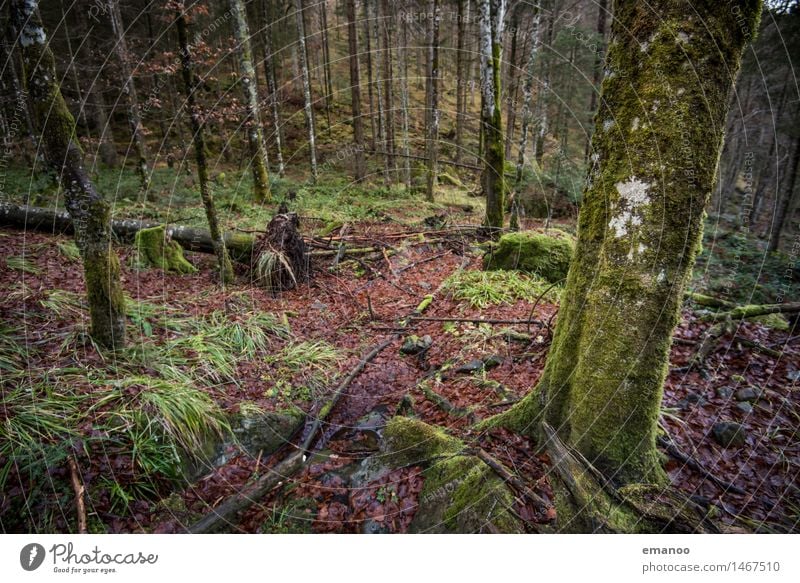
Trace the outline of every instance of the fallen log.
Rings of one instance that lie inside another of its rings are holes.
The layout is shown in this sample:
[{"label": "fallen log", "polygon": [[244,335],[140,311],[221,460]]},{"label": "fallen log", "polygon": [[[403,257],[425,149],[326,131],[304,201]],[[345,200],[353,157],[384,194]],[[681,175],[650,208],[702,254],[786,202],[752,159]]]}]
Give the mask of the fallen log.
[{"label": "fallen log", "polygon": [[[0,203],[0,225],[53,234],[73,234],[73,222],[67,212],[31,206]],[[212,240],[208,230],[180,225],[166,225],[166,234],[169,239],[177,242],[186,250],[207,253],[214,253]],[[233,260],[249,264],[255,240],[252,236],[241,233],[226,232],[223,236],[228,250]],[[160,222],[131,219],[115,219],[111,221],[112,232],[117,239],[126,242],[132,242],[139,231],[159,226]]]}]

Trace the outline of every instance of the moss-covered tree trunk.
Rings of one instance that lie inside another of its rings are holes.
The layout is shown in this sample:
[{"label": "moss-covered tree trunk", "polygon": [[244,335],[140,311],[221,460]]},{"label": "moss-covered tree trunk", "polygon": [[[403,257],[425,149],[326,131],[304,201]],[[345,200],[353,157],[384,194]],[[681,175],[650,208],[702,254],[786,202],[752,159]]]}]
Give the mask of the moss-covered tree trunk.
[{"label": "moss-covered tree trunk", "polygon": [[243,124],[246,133],[250,157],[251,168],[253,176],[254,197],[258,201],[266,202],[271,199],[267,164],[267,154],[263,136],[263,131],[261,123],[255,72],[253,65],[249,28],[245,9],[242,0],[229,0],[234,32],[238,47],[240,80],[244,94],[245,119]]},{"label": "moss-covered tree trunk", "polygon": [[318,176],[316,149],[316,136],[314,124],[314,117],[312,108],[311,85],[307,54],[306,43],[305,28],[303,16],[303,0],[294,0],[295,10],[296,24],[298,36],[298,46],[297,51],[300,64],[304,98],[304,111],[307,125],[309,141],[308,140],[311,170],[311,182],[315,184]]},{"label": "moss-covered tree trunk", "polygon": [[466,65],[468,58],[466,53],[467,41],[467,23],[469,19],[469,0],[458,0],[457,9],[457,41],[456,64],[456,118],[454,159],[456,163],[460,162],[466,114],[466,76],[467,70]]},{"label": "moss-covered tree trunk", "polygon": [[546,368],[535,390],[509,411],[489,421],[537,437],[543,420],[553,427],[564,443],[575,449],[616,484],[662,483],[666,480],[656,449],[657,424],[672,335],[678,320],[683,291],[700,243],[704,209],[712,191],[725,124],[729,93],[737,73],[743,48],[757,25],[761,0],[741,0],[724,4],[710,1],[660,0],[653,2],[637,1],[614,2],[614,18],[593,142],[592,166],[580,209],[576,255],[571,265]]},{"label": "moss-covered tree trunk", "polygon": [[176,26],[178,34],[181,63],[181,70],[187,97],[187,105],[190,117],[200,190],[214,249],[218,261],[221,283],[225,284],[233,281],[234,275],[231,262],[219,227],[215,205],[209,185],[203,122],[196,103],[195,91],[197,86],[190,46],[184,4],[180,0],[176,5]]},{"label": "moss-covered tree trunk", "polygon": [[137,171],[140,177],[143,198],[146,199],[149,193],[151,180],[148,151],[142,123],[138,97],[130,66],[129,53],[125,36],[118,0],[107,0],[107,8],[114,35],[114,47],[119,64],[123,87],[123,91],[127,99],[127,118],[131,133],[132,144],[136,155]]},{"label": "moss-covered tree trunk", "polygon": [[486,200],[486,214],[485,223],[487,227],[498,229],[504,226],[504,207],[505,185],[504,171],[505,161],[504,139],[502,130],[501,59],[502,37],[505,7],[505,0],[482,0],[480,6],[480,57],[482,98],[481,125],[483,132],[483,148],[484,166],[481,176],[481,184]]},{"label": "moss-covered tree trunk", "polygon": [[438,139],[440,114],[439,109],[439,34],[441,15],[439,0],[430,0],[429,7],[429,13],[432,17],[428,25],[428,52],[427,57],[428,65],[426,89],[427,112],[426,135],[426,197],[429,202],[434,202],[434,193],[438,178]]},{"label": "moss-covered tree trunk", "polygon": [[360,182],[365,176],[364,139],[363,121],[361,114],[361,103],[360,76],[358,58],[358,34],[357,29],[355,0],[346,0],[346,12],[348,23],[349,63],[351,90],[351,107],[353,119],[353,125],[355,153],[355,180]]},{"label": "moss-covered tree trunk", "polygon": [[22,56],[25,84],[28,91],[34,124],[41,137],[41,146],[48,161],[57,173],[65,195],[65,204],[75,228],[75,240],[82,257],[91,321],[91,335],[97,343],[110,348],[122,348],[125,343],[125,319],[124,298],[120,280],[120,265],[116,254],[111,246],[110,207],[97,192],[83,166],[83,153],[75,137],[75,124],[63,98],[58,84],[54,58],[38,12],[38,2],[33,0],[13,0],[10,5],[12,19],[19,34],[17,40]]}]

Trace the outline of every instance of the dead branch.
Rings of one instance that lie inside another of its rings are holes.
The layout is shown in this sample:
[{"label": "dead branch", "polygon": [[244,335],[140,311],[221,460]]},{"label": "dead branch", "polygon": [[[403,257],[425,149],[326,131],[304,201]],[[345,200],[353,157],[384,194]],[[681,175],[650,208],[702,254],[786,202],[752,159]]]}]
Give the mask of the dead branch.
[{"label": "dead branch", "polygon": [[688,467],[716,485],[726,492],[731,492],[741,495],[745,495],[746,491],[731,483],[725,481],[719,478],[706,469],[695,459],[679,450],[671,441],[663,437],[658,437],[658,444],[662,446],[669,455],[678,461],[685,464]]},{"label": "dead branch", "polygon": [[85,487],[80,478],[79,471],[76,460],[73,456],[69,456],[67,460],[70,472],[72,488],[75,494],[75,502],[79,535],[88,533],[86,509],[84,497],[85,491]]}]

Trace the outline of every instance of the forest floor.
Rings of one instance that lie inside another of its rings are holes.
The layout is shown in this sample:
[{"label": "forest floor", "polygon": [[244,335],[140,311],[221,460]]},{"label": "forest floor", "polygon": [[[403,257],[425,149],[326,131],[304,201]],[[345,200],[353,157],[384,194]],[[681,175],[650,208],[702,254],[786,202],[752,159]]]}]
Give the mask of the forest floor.
[{"label": "forest floor", "polygon": [[[167,369],[155,366],[190,326],[194,338],[214,335],[201,327],[219,316],[246,326],[253,314],[273,314],[265,342],[224,360],[196,345],[188,358],[164,364],[177,368],[227,413],[281,410],[294,405],[310,414],[369,349],[387,338],[393,341],[358,375],[327,419],[312,464],[250,508],[228,530],[248,532],[405,532],[414,516],[423,482],[420,467],[404,468],[358,488],[348,486],[348,468],[376,450],[380,427],[410,395],[415,415],[487,450],[548,500],[551,496],[547,479],[548,461],[528,440],[498,429],[478,436],[469,430],[473,422],[502,411],[534,387],[544,364],[558,307],[552,294],[537,302],[531,291],[514,291],[519,281],[499,282],[512,295],[496,304],[495,290],[471,289],[472,295],[458,300],[455,286],[441,289],[442,283],[481,269],[481,252],[476,240],[435,226],[426,233],[397,237],[408,228],[393,223],[365,220],[353,225],[351,231],[384,247],[387,251],[359,261],[344,261],[334,270],[331,257],[315,258],[312,282],[276,297],[249,283],[243,270],[236,284],[223,291],[213,279],[214,260],[210,255],[186,254],[199,272],[182,276],[132,268],[131,247],[119,247],[132,324],[128,349],[119,355],[102,354],[87,340],[82,271],[67,238],[9,231],[0,232],[0,257],[18,258],[13,269],[0,270],[0,321],[5,338],[0,361],[5,396],[15,390],[70,399],[69,418],[79,420],[64,439],[55,429],[42,440],[44,466],[11,464],[0,502],[0,521],[6,531],[75,531],[75,521],[68,459],[75,459],[85,487],[91,530],[114,532],[179,532],[283,458],[294,446],[289,444],[264,460],[230,448],[226,461],[186,486],[145,471],[142,452],[108,445],[117,427],[101,415],[107,404],[102,392],[118,386],[133,399],[147,377],[152,382]],[[683,462],[671,458],[665,466],[674,484],[703,503],[717,506],[720,519],[751,531],[797,531],[800,518],[800,439],[799,343],[786,332],[748,321],[739,325],[735,335],[724,335],[702,370],[688,366],[708,325],[687,308],[676,334],[660,423],[676,445],[720,480],[741,488],[743,495],[726,490]],[[747,432],[743,446],[723,448],[712,436],[712,427],[723,420],[741,423]],[[435,297],[424,313],[425,318],[534,321],[516,324],[482,324],[459,321],[410,320],[398,327],[429,293]],[[433,342],[421,355],[402,354],[401,347],[411,334]],[[228,374],[202,374],[210,362],[232,367]],[[535,518],[522,501],[515,510],[527,521]],[[773,350],[759,351],[741,344],[742,338]],[[451,215],[449,221],[463,223],[476,217]],[[5,406],[0,417],[10,419],[15,411]],[[741,400],[745,388],[752,388],[756,396]],[[479,359],[494,366],[474,366]]]}]

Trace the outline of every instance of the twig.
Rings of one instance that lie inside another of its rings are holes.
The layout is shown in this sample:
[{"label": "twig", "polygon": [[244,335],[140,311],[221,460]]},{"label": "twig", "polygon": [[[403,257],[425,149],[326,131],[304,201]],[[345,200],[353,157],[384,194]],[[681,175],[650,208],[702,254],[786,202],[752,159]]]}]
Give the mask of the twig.
[{"label": "twig", "polygon": [[539,511],[544,513],[551,505],[544,499],[529,488],[515,475],[510,472],[504,465],[481,448],[477,447],[468,451],[472,454],[488,465],[500,478],[509,483],[535,506]]},{"label": "twig", "polygon": [[538,320],[529,320],[493,319],[471,318],[445,317],[431,317],[413,316],[413,315],[408,319],[422,321],[445,322],[456,322],[479,323],[492,324],[497,325],[504,324],[508,325],[513,324],[527,324],[531,322],[541,326],[542,322]]},{"label": "twig", "polygon": [[87,519],[84,496],[85,492],[85,487],[81,481],[78,468],[77,463],[73,456],[69,456],[67,460],[70,471],[72,487],[75,494],[75,501],[79,534],[88,534]]},{"label": "twig", "polygon": [[412,263],[396,270],[395,273],[398,274],[402,273],[417,266],[434,260],[442,257],[450,253],[450,250],[444,252]]},{"label": "twig", "polygon": [[670,456],[683,463],[725,491],[729,491],[741,495],[747,495],[746,491],[739,487],[723,480],[714,475],[693,458],[682,452],[669,440],[663,437],[658,437],[658,444],[662,446]]}]

